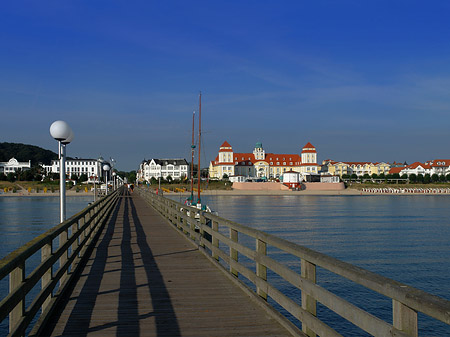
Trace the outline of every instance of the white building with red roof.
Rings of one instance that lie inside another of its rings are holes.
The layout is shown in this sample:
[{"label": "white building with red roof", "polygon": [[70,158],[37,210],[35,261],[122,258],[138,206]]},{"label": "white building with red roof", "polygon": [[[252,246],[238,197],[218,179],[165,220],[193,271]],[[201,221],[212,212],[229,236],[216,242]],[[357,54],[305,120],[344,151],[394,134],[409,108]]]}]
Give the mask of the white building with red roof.
[{"label": "white building with red roof", "polygon": [[234,152],[230,144],[226,141],[219,147],[219,152],[215,160],[210,162],[209,169],[209,174],[210,178],[214,178],[221,179],[224,175],[229,176],[243,176],[249,178],[261,178],[265,179],[281,177],[284,172],[291,171],[302,173],[303,175],[314,174],[318,174],[317,153],[315,148],[309,141],[303,148],[301,154],[284,154],[266,153],[261,142],[256,143],[254,150],[250,153],[240,153]]},{"label": "white building with red roof", "polygon": [[415,162],[402,168],[397,168],[398,170],[394,171],[391,169],[390,173],[399,173],[400,175],[407,174],[408,176],[412,174],[418,175],[419,174],[425,175],[428,174],[432,175],[434,174],[441,175],[445,175],[450,174],[450,159],[436,159],[438,160],[433,160],[423,163]]}]

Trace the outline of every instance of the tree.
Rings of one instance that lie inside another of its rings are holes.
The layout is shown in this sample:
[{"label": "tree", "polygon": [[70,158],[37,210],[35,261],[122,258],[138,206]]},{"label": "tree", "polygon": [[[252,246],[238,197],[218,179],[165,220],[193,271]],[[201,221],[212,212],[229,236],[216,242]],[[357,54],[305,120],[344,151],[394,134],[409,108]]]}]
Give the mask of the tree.
[{"label": "tree", "polygon": [[417,176],[417,180],[419,183],[423,183],[424,182],[424,178],[423,174],[418,174]]},{"label": "tree", "polygon": [[416,183],[417,181],[417,175],[413,173],[414,174],[410,174],[408,177],[410,182],[412,183]]},{"label": "tree", "polygon": [[9,174],[8,172],[7,178],[6,180],[10,182],[15,182],[16,180],[16,176],[15,172],[10,172]]},{"label": "tree", "polygon": [[350,180],[355,180],[356,181],[358,177],[354,172],[353,174],[351,174],[350,178],[352,179]]},{"label": "tree", "polygon": [[222,180],[229,180],[229,176],[225,173],[226,174],[223,174]]},{"label": "tree", "polygon": [[371,179],[378,179],[378,175],[375,173],[373,173],[371,177],[373,178]]},{"label": "tree", "polygon": [[447,180],[445,175],[443,174],[439,176],[439,180],[442,182],[446,182]]},{"label": "tree", "polygon": [[387,178],[386,177],[384,173],[380,173],[382,174],[379,174],[379,179],[383,180]]},{"label": "tree", "polygon": [[408,179],[408,175],[406,174],[402,174],[400,178],[403,179]]},{"label": "tree", "polygon": [[84,174],[81,174],[79,178],[79,182],[84,182],[88,181],[88,177],[87,174],[83,173]]},{"label": "tree", "polygon": [[343,180],[347,180],[350,179],[350,175],[346,174],[343,174],[342,177]]},{"label": "tree", "polygon": [[170,184],[173,182],[173,178],[169,175],[166,177],[166,181]]},{"label": "tree", "polygon": [[435,174],[434,173],[431,177],[432,182],[438,182],[440,180],[439,177],[440,179],[439,175]]},{"label": "tree", "polygon": [[446,181],[450,181],[450,174],[447,174],[446,177]]},{"label": "tree", "polygon": [[431,178],[430,174],[425,174],[424,179],[424,183],[427,184],[431,182]]},{"label": "tree", "polygon": [[76,174],[72,174],[70,178],[71,180],[78,181],[79,178],[78,177]]}]

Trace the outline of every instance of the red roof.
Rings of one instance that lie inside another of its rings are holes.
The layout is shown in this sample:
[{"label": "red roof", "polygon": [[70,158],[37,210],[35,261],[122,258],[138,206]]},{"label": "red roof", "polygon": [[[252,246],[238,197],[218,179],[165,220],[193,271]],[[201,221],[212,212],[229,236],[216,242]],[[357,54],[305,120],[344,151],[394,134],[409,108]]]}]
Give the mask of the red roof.
[{"label": "red roof", "polygon": [[219,147],[231,147],[231,146],[227,141],[223,141],[225,142]]},{"label": "red roof", "polygon": [[404,171],[405,167],[392,167],[389,172],[389,174],[393,174],[397,173],[399,174],[403,169]]},{"label": "red roof", "polygon": [[309,141],[303,148],[315,148]]}]

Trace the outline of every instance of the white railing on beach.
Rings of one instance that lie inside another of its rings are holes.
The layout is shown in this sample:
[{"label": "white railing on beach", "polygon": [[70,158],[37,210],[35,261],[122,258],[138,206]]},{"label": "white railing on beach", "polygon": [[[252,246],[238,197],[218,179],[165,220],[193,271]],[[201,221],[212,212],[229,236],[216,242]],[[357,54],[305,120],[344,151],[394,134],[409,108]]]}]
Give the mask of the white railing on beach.
[{"label": "white railing on beach", "polygon": [[378,194],[450,194],[450,188],[396,188],[386,187],[384,188],[362,188],[362,192]]}]

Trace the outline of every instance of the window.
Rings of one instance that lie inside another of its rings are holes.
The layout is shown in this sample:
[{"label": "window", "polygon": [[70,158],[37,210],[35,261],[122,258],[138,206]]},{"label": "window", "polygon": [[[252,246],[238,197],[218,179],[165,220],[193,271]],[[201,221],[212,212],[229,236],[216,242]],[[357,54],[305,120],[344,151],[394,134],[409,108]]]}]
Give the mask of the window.
[{"label": "window", "polygon": [[277,162],[276,165],[279,165],[281,163]]},{"label": "window", "polygon": [[284,167],[286,164],[286,162],[283,162]]},{"label": "window", "polygon": [[270,165],[273,165],[273,162],[270,162]]}]

